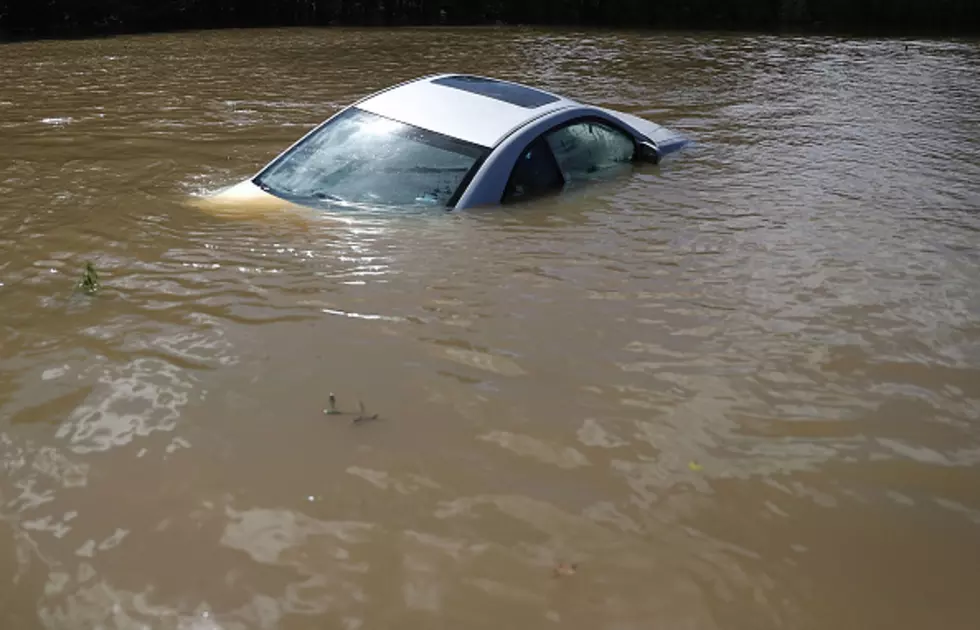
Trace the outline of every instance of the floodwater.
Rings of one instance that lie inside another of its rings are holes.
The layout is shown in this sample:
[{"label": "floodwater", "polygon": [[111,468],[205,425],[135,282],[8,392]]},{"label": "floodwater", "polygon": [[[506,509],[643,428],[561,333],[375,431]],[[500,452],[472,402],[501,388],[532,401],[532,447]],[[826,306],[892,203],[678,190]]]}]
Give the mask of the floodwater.
[{"label": "floodwater", "polygon": [[[470,30],[276,30],[178,34],[0,45],[0,629],[283,629],[436,628],[976,630],[980,624],[980,46],[976,42],[656,34],[487,28]],[[388,84],[439,71],[465,71],[521,80],[650,117],[692,136],[697,144],[678,157],[569,198],[470,213],[352,213],[339,220],[300,211],[210,213],[194,200],[248,175],[339,106]],[[101,290],[94,298],[74,290],[87,260],[100,272]],[[331,391],[344,415],[324,415]],[[375,421],[354,423],[361,402]]]}]

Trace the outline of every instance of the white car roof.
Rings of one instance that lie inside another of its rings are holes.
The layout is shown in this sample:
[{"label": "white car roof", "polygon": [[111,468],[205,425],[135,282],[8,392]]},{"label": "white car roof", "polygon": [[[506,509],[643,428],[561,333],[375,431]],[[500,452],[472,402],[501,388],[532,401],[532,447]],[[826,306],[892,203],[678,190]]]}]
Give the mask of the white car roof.
[{"label": "white car roof", "polygon": [[492,147],[516,128],[547,113],[557,110],[581,105],[575,101],[535,88],[516,83],[472,75],[446,74],[417,79],[380,92],[354,104],[357,108],[411,125],[486,147]]}]

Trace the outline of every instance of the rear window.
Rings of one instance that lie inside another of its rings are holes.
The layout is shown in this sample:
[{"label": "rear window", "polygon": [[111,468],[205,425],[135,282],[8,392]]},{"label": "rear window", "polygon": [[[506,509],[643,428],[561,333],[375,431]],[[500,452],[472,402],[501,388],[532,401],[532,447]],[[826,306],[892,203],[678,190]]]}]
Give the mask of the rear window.
[{"label": "rear window", "polygon": [[432,80],[432,83],[476,94],[528,109],[533,109],[560,100],[556,96],[525,86],[498,80],[486,78],[461,75],[455,75]]}]

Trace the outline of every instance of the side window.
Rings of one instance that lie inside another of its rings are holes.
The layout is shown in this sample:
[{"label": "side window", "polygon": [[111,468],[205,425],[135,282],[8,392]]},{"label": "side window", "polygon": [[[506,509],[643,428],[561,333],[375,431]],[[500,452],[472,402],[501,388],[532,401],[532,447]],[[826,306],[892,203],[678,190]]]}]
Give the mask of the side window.
[{"label": "side window", "polygon": [[564,184],[562,174],[548,145],[544,139],[539,137],[518,157],[505,190],[502,201],[504,203],[526,200],[560,190]]},{"label": "side window", "polygon": [[546,134],[547,141],[558,163],[565,180],[569,183],[596,178],[633,160],[635,149],[633,138],[624,132],[607,125],[594,121],[581,121],[559,128]]}]

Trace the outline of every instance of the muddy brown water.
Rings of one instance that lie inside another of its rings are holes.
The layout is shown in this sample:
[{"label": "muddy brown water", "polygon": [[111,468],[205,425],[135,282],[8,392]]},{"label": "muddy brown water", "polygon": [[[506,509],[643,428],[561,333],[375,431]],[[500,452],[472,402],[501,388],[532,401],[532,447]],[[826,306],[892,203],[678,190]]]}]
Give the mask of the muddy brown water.
[{"label": "muddy brown water", "polygon": [[[980,46],[971,42],[478,29],[474,30],[276,30],[178,34],[0,45],[0,629],[256,628],[909,629],[980,628]],[[394,82],[439,71],[467,71],[525,81],[649,117],[689,134],[698,143],[680,157],[574,196],[492,212],[354,215],[340,222],[301,212],[214,214],[190,202],[247,175],[341,105]],[[103,290],[93,299],[72,290],[87,259],[100,270]],[[342,410],[381,414],[370,424],[321,413],[333,391]]]}]

